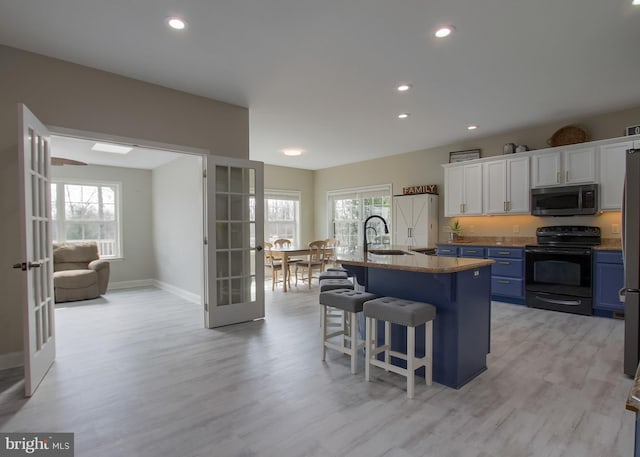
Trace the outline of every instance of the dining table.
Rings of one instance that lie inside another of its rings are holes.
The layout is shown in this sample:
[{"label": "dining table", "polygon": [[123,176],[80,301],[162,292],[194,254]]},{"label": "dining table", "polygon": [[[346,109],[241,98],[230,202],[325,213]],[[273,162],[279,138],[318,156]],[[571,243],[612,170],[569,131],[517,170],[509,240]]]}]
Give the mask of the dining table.
[{"label": "dining table", "polygon": [[311,254],[311,249],[307,246],[302,247],[292,246],[286,247],[273,247],[271,250],[274,255],[278,256],[282,263],[283,281],[283,291],[287,293],[287,288],[289,272],[289,268],[288,267],[290,258],[298,256],[307,256]]}]

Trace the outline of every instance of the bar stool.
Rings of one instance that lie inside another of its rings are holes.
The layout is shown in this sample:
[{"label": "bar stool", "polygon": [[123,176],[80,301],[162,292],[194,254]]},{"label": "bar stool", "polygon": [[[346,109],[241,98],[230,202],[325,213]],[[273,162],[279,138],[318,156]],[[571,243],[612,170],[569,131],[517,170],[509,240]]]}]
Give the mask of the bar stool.
[{"label": "bar stool", "polygon": [[[392,297],[383,297],[365,302],[363,309],[366,323],[365,349],[366,358],[365,365],[365,379],[370,382],[370,366],[373,365],[406,377],[407,381],[407,398],[414,398],[415,376],[415,370],[421,367],[425,367],[425,378],[427,386],[432,384],[432,355],[433,321],[436,316],[436,308],[431,304]],[[391,350],[391,323],[405,326],[407,330],[407,355]],[[415,354],[415,331],[416,327],[425,323],[425,356],[418,359]],[[385,322],[384,344],[378,348],[377,344],[377,319]],[[391,364],[390,357],[395,357],[406,361],[407,365],[406,369]],[[377,354],[384,353],[384,360],[378,360]]]},{"label": "bar stool", "polygon": [[328,270],[321,273],[320,273],[318,277],[320,281],[324,279],[347,279],[348,277],[347,273],[346,272],[338,271],[331,270],[331,271]]},{"label": "bar stool", "polygon": [[325,270],[328,271],[335,271],[342,272],[346,273],[349,277],[353,275],[346,269],[342,267],[329,267]]},{"label": "bar stool", "polygon": [[[379,297],[371,293],[342,288],[321,292],[319,300],[321,307],[321,360],[325,362],[326,354],[326,349],[329,348],[350,356],[351,360],[351,371],[354,375],[357,370],[357,351],[364,347],[365,341],[358,339],[358,324],[357,313],[362,312],[364,303]],[[327,333],[328,326],[328,315],[327,310],[329,307],[342,310],[344,318],[344,324],[341,329],[332,333]],[[328,340],[342,335],[341,344],[337,344]]]},{"label": "bar stool", "polygon": [[349,280],[345,278],[329,278],[320,280],[320,292],[322,292],[337,289],[345,288],[354,290],[354,284]]}]

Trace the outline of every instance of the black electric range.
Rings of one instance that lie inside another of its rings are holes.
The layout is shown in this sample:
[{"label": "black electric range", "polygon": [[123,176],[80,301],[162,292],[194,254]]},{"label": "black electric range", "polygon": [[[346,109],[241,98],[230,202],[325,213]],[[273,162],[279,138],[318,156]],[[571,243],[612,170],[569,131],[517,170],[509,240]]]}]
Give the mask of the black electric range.
[{"label": "black electric range", "polygon": [[530,307],[587,315],[592,315],[592,247],[601,244],[601,232],[599,227],[583,226],[548,226],[538,228],[536,232],[537,244],[525,246],[526,304]]}]

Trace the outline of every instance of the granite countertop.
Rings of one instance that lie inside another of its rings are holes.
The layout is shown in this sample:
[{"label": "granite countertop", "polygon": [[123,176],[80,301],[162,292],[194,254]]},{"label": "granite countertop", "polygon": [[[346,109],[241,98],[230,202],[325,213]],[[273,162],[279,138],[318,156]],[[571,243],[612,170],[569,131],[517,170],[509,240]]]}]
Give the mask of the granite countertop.
[{"label": "granite countertop", "polygon": [[622,250],[621,239],[619,238],[603,238],[600,245],[593,247],[594,250]]},{"label": "granite countertop", "polygon": [[626,404],[626,409],[636,413],[640,412],[640,365],[639,365],[635,376],[634,383],[629,393]]},{"label": "granite countertop", "polygon": [[370,250],[400,250],[409,253],[408,255],[386,255],[369,253],[366,260],[363,257],[363,251],[349,252],[338,252],[336,255],[337,262],[346,265],[360,266],[428,273],[442,274],[453,273],[488,266],[496,262],[489,259],[478,259],[447,257],[441,257],[416,253],[412,253],[407,247],[389,246],[382,248],[371,247]]},{"label": "granite countertop", "polygon": [[[536,245],[537,241],[535,237],[466,237],[461,240],[438,243],[440,245],[467,246],[491,246],[514,247],[524,247],[527,245]],[[595,250],[621,250],[621,238],[603,238],[600,245],[592,247]]]},{"label": "granite countertop", "polygon": [[459,246],[491,246],[514,247],[523,247],[526,245],[536,244],[536,237],[466,237],[461,240],[443,242],[437,244],[441,245],[445,244]]}]

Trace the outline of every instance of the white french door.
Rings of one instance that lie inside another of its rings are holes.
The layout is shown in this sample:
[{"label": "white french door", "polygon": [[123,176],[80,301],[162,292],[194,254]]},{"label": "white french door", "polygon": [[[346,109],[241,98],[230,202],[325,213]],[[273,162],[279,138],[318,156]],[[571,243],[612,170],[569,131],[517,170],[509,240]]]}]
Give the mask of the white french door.
[{"label": "white french door", "polygon": [[205,156],[205,186],[206,204],[205,231],[207,239],[205,246],[205,327],[211,328],[263,318],[265,314],[264,307],[264,258],[263,254],[264,214],[264,190],[263,163],[253,161],[212,156]]},{"label": "white french door", "polygon": [[21,177],[20,195],[21,199],[22,233],[21,245],[22,249],[22,260],[13,267],[22,269],[22,284],[24,301],[24,349],[25,395],[31,397],[55,360],[55,333],[54,310],[53,269],[51,229],[50,184],[50,145],[48,129],[21,103],[18,108],[20,136],[19,143],[19,154]]}]

